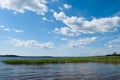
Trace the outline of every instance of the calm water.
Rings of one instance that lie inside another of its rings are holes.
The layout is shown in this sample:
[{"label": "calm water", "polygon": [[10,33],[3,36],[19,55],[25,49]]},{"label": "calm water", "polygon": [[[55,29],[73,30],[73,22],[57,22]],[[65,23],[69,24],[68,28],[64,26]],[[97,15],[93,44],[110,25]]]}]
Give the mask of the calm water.
[{"label": "calm water", "polygon": [[[60,64],[56,64],[40,65],[8,65],[1,62],[0,63],[0,80],[120,80],[120,65],[105,64],[101,63],[72,63]],[[13,59],[11,58],[4,58],[0,57],[0,61],[2,60],[9,59]],[[18,59],[23,59],[21,58],[15,58]],[[34,59],[39,59],[37,58],[31,58]]]}]

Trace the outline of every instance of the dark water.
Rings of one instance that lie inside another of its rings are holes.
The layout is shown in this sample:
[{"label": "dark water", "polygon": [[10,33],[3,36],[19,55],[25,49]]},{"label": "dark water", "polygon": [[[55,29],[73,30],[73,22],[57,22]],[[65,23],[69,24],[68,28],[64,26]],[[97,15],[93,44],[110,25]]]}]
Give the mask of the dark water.
[{"label": "dark water", "polygon": [[[0,63],[0,80],[120,80],[120,65],[105,64],[101,63],[74,63],[58,64],[54,64],[38,65],[8,65],[1,62]],[[1,58],[0,56],[0,60],[10,59],[12,58]],[[15,58],[18,59],[23,59],[21,58]],[[37,58],[31,58],[34,59],[39,59]]]}]

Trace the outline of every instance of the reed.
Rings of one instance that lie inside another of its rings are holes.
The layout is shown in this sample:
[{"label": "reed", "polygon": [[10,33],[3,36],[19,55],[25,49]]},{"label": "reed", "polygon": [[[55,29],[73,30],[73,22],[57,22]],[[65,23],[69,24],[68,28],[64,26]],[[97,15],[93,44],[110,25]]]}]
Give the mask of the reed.
[{"label": "reed", "polygon": [[28,65],[33,64],[39,65],[44,64],[50,64],[65,63],[78,63],[93,62],[108,63],[112,64],[116,64],[120,63],[120,56],[102,56],[100,57],[81,57],[67,58],[59,58],[47,59],[33,60],[4,60],[3,62],[7,64],[24,64]]}]

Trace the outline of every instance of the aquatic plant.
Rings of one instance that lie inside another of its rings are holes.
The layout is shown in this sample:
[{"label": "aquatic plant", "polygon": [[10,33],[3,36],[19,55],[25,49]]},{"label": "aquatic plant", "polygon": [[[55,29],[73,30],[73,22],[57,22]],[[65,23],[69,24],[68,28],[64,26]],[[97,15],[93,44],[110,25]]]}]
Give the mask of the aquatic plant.
[{"label": "aquatic plant", "polygon": [[33,60],[4,60],[3,62],[7,64],[24,64],[28,65],[31,64],[38,64],[36,65],[43,64],[49,64],[64,63],[81,63],[85,62],[83,63],[88,62],[96,62],[107,63],[111,63],[115,64],[120,63],[120,56],[101,56],[99,57],[79,57],[65,58],[59,58],[47,59]]}]

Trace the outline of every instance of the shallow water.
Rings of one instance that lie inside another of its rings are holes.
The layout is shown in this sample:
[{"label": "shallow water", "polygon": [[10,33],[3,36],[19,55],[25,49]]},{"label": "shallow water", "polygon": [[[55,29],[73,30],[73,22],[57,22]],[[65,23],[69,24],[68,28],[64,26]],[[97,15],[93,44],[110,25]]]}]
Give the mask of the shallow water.
[{"label": "shallow water", "polygon": [[[74,63],[58,64],[53,64],[37,65],[8,65],[1,62],[0,63],[0,80],[120,80],[120,65],[107,64],[99,63]],[[10,59],[12,58],[0,58],[0,60]],[[18,59],[23,59],[21,58],[15,58]],[[33,57],[32,59],[34,59]]]}]

